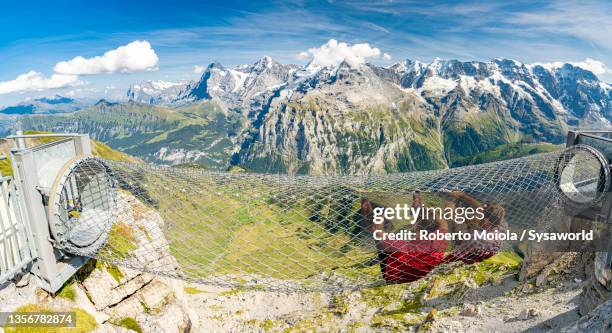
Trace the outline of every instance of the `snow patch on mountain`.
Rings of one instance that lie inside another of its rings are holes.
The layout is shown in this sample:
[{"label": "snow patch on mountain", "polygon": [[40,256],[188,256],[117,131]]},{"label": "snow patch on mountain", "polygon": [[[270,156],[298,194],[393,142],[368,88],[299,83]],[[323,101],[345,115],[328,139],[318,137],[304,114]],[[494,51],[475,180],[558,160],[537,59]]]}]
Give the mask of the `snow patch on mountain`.
[{"label": "snow patch on mountain", "polygon": [[240,71],[240,67],[236,69],[230,69],[229,71],[233,78],[235,82],[234,84],[234,88],[232,90],[233,93],[237,92],[241,87],[243,87],[246,80],[249,75],[249,73],[244,72]]},{"label": "snow patch on mountain", "polygon": [[473,91],[486,92],[490,93],[499,98],[501,97],[501,92],[499,86],[495,85],[490,78],[482,79],[477,79],[471,76],[465,75],[460,75],[459,85],[463,90],[465,94],[469,94]]},{"label": "snow patch on mountain", "polygon": [[144,81],[131,86],[127,93],[128,98],[133,101],[148,104],[169,104],[175,101],[180,92],[186,89],[188,84],[184,82],[170,82],[159,80],[153,81]]},{"label": "snow patch on mountain", "polygon": [[453,80],[442,78],[437,76],[433,76],[426,79],[420,89],[420,91],[427,92],[436,95],[441,96],[446,95],[449,91],[453,90],[457,86],[457,82]]}]

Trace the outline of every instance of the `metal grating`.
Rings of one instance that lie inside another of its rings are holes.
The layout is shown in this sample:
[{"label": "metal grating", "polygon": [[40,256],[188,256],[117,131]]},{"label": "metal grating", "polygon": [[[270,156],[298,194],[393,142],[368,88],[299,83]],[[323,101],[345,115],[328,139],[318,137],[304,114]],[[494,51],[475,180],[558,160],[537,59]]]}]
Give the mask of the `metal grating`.
[{"label": "metal grating", "polygon": [[0,180],[0,270],[0,284],[12,279],[15,275],[25,270],[29,264],[33,261],[33,251],[28,244],[26,226],[22,218],[12,177],[2,177]]}]

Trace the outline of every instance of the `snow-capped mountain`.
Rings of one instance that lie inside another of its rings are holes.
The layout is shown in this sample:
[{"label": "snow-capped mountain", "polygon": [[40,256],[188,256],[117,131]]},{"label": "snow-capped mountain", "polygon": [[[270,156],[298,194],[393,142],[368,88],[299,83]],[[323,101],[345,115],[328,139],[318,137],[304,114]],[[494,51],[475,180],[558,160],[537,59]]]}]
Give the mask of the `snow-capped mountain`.
[{"label": "snow-capped mountain", "polygon": [[[488,96],[502,102],[504,107],[512,111],[525,106],[539,110],[542,116],[549,118],[559,117],[570,125],[595,124],[601,126],[609,126],[612,119],[612,90],[609,84],[602,82],[590,71],[567,64],[554,68],[547,68],[541,65],[527,65],[513,60],[503,59],[496,59],[490,62],[462,62],[455,60],[444,61],[438,60],[428,64],[408,60],[389,68],[399,74],[401,87],[416,89],[423,97],[448,97],[460,90],[474,103]],[[481,108],[483,103],[476,103],[476,107]]]},{"label": "snow-capped mountain", "polygon": [[429,63],[407,60],[389,67],[366,64],[352,66],[345,62],[329,67],[304,67],[280,64],[267,56],[253,64],[228,68],[216,62],[209,65],[198,81],[178,84],[145,82],[133,86],[129,94],[132,100],[127,103],[101,103],[78,113],[78,117],[34,117],[23,121],[24,128],[84,131],[114,147],[152,161],[173,164],[195,162],[222,169],[233,163],[256,171],[299,173],[375,173],[442,168],[554,149],[542,143],[562,144],[569,127],[586,127],[609,128],[612,117],[612,88],[589,71],[567,64],[548,68],[541,65],[530,65],[507,59],[496,59],[489,62],[438,60]]},{"label": "snow-capped mountain", "polygon": [[227,68],[216,62],[209,65],[198,82],[192,83],[189,88],[177,97],[177,102],[183,103],[196,101],[204,99],[214,99],[227,109],[262,107],[269,96],[292,80],[292,75],[299,67],[295,65],[283,65],[268,57],[264,57],[252,65],[242,65],[232,68]]},{"label": "snow-capped mountain", "polygon": [[148,104],[157,104],[166,105],[175,102],[178,95],[189,87],[189,83],[183,82],[168,82],[160,80],[153,81],[145,81],[132,85],[127,92],[128,99],[136,102]]},{"label": "snow-capped mountain", "polygon": [[612,87],[601,81],[590,71],[568,64],[553,67],[525,64],[510,59],[496,59],[488,62],[448,60],[437,59],[429,63],[407,60],[385,68],[366,63],[352,67],[346,62],[330,67],[283,65],[266,56],[254,64],[227,68],[217,62],[210,64],[200,79],[191,83],[170,99],[173,106],[205,102],[216,104],[226,112],[231,110],[243,118],[242,129],[235,135],[232,162],[258,170],[325,173],[346,172],[376,172],[444,167],[469,162],[466,158],[509,144],[550,142],[562,143],[568,127],[587,127],[610,128],[612,119]]},{"label": "snow-capped mountain", "polygon": [[283,65],[268,57],[264,57],[252,65],[242,65],[232,68],[227,68],[217,62],[211,63],[206,69],[199,80],[190,82],[175,83],[160,81],[145,81],[131,86],[127,94],[129,100],[145,104],[166,105],[176,106],[201,100],[214,99],[229,109],[243,106],[242,103],[272,91],[291,80],[291,74],[299,67],[295,65]]},{"label": "snow-capped mountain", "polygon": [[[132,86],[128,93],[130,99],[138,102],[151,104],[176,105],[202,100],[216,100],[228,109],[241,108],[261,108],[267,99],[281,92],[288,96],[296,92],[304,92],[342,79],[348,71],[359,71],[369,80],[382,80],[405,91],[411,90],[434,106],[442,101],[462,93],[466,108],[476,112],[482,108],[484,100],[492,98],[500,102],[502,106],[511,110],[529,105],[539,110],[541,115],[548,118],[560,117],[571,126],[586,124],[610,125],[612,118],[612,89],[610,85],[601,81],[590,71],[568,64],[558,67],[545,67],[541,65],[530,65],[507,59],[496,59],[490,62],[447,60],[436,60],[430,63],[408,60],[385,68],[367,64],[352,69],[345,61],[336,67],[313,68],[294,65],[283,65],[268,57],[264,57],[254,64],[227,68],[217,62],[211,63],[198,81],[187,83],[169,83],[161,81],[149,81]],[[375,90],[365,92],[364,97],[376,99],[387,95],[389,91]],[[376,89],[386,85],[379,85]]]}]

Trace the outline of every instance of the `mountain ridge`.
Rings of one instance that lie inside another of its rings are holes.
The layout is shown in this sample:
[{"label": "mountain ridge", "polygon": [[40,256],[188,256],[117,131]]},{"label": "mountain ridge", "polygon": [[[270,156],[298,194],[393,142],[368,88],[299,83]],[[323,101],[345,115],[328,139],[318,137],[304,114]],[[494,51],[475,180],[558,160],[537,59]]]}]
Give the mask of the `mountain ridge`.
[{"label": "mountain ridge", "polygon": [[[424,92],[441,94],[448,93],[458,82],[451,82],[447,80],[460,80],[463,90],[475,88],[465,86],[477,84],[481,90],[495,87],[485,87],[489,82],[478,82],[485,79],[490,79],[510,84],[512,80],[520,80],[548,100],[563,97],[560,93],[559,81],[570,79],[584,83],[589,81],[598,83],[589,88],[601,88],[606,101],[598,100],[592,102],[607,103],[599,106],[610,108],[609,102],[612,85],[599,80],[591,71],[567,63],[559,67],[547,66],[540,64],[526,64],[510,59],[498,58],[489,62],[449,60],[437,59],[430,63],[407,60],[385,67],[381,67],[366,63],[359,66],[375,67],[379,73],[406,88],[414,88]],[[230,93],[245,94],[239,86],[251,81],[231,79],[236,77],[233,73],[238,72],[244,74],[262,74],[261,67],[276,66],[281,67],[275,71],[277,76],[284,76],[284,80],[279,80],[273,84],[269,83],[265,88],[272,88],[294,84],[296,88],[301,83],[306,84],[314,79],[319,82],[321,78],[334,71],[351,68],[348,63],[343,62],[336,66],[312,68],[295,65],[283,65],[268,57],[264,57],[252,65],[241,65],[228,69],[218,62],[211,63],[199,79],[188,83],[173,83],[173,85],[183,85],[183,89],[174,96],[168,104],[213,98],[208,89]],[[233,77],[219,83],[215,74],[225,74],[228,70]],[[129,99],[148,104],[163,104],[135,98]],[[566,106],[582,106],[568,101]],[[129,89],[128,96],[135,90],[136,85]],[[512,88],[524,93],[519,85]],[[477,82],[471,82],[466,77],[474,77]],[[259,72],[254,70],[260,68]]]},{"label": "mountain ridge", "polygon": [[[514,60],[496,59],[489,62],[446,60],[437,59],[430,63],[407,60],[385,67],[365,63],[354,67],[344,61],[336,66],[322,67],[284,65],[267,56],[252,64],[228,68],[215,61],[207,67],[199,80],[177,84],[162,82],[134,85],[129,89],[130,102],[97,105],[71,115],[24,120],[24,125],[39,129],[51,127],[73,131],[86,131],[115,147],[153,162],[175,164],[194,162],[221,169],[236,165],[255,171],[322,174],[335,173],[378,173],[445,168],[484,158],[482,154],[505,145],[533,145],[536,152],[541,143],[562,144],[567,129],[578,126],[609,128],[612,117],[612,89],[589,71],[567,64],[554,68],[523,64]],[[138,91],[137,87],[145,87],[151,91]]]}]

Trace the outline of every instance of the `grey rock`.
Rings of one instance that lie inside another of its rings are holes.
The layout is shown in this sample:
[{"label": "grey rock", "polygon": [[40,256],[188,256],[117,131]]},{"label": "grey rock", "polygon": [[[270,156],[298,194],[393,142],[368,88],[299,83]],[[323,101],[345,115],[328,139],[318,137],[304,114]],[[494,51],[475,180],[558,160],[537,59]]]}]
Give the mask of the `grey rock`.
[{"label": "grey rock", "polygon": [[545,273],[541,273],[537,276],[536,281],[536,286],[539,287],[543,285],[547,282],[547,275]]},{"label": "grey rock", "polygon": [[23,275],[16,281],[15,282],[15,287],[18,288],[22,288],[27,287],[30,283],[32,279],[32,275],[28,273]]},{"label": "grey rock", "polygon": [[578,321],[562,329],[561,331],[566,333],[583,332],[606,332],[604,333],[612,332],[612,299],[600,305]]},{"label": "grey rock", "polygon": [[521,311],[517,318],[519,320],[528,320],[536,317],[540,315],[540,313],[535,309],[525,309]]},{"label": "grey rock", "polygon": [[469,305],[467,305],[466,304],[461,313],[461,315],[468,317],[475,317],[479,315],[482,312],[480,306],[467,304]]}]

